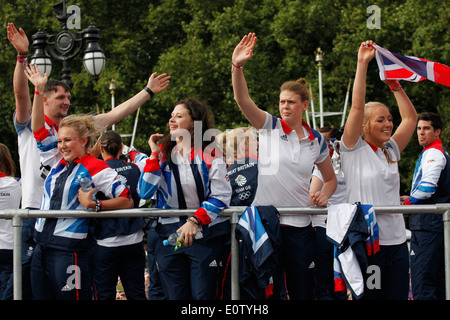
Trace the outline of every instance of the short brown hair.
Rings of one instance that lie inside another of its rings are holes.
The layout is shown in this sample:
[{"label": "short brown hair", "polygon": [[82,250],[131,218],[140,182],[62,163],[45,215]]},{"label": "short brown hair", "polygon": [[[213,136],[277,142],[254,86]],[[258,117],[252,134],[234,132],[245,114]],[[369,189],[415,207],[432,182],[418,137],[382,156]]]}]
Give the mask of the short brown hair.
[{"label": "short brown hair", "polygon": [[302,101],[310,101],[310,98],[307,86],[306,80],[302,78],[301,78],[294,81],[290,81],[284,82],[280,88],[280,91],[291,91],[296,93],[300,96]]},{"label": "short brown hair", "polygon": [[62,87],[67,93],[68,91],[69,93],[70,89],[69,85],[65,82],[60,80],[56,80],[52,79],[52,80],[47,81],[44,91],[45,93],[52,92],[56,92],[58,87]]}]

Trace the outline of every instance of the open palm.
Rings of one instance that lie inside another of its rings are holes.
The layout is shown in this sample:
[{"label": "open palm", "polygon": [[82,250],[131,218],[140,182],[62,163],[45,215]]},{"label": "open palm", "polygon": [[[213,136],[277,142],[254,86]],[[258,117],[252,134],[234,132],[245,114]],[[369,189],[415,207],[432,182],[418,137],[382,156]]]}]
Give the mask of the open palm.
[{"label": "open palm", "polygon": [[21,27],[18,32],[13,23],[8,23],[7,30],[7,37],[14,47],[19,53],[24,53],[28,52],[29,41],[25,33]]},{"label": "open palm", "polygon": [[153,72],[155,73],[152,73],[148,81],[147,85],[154,93],[158,93],[167,88],[170,82],[171,81],[169,81],[171,77],[166,74],[168,73],[164,73],[157,76],[157,72]]},{"label": "open palm", "polygon": [[40,90],[44,88],[46,83],[48,79],[47,73],[46,73],[42,76],[39,71],[39,68],[35,65],[31,65],[31,64],[25,68],[24,72],[27,77],[31,83],[35,86],[35,88]]},{"label": "open palm", "polygon": [[244,36],[240,42],[236,47],[234,50],[232,57],[232,61],[235,65],[240,66],[252,57],[253,57],[253,48],[255,47],[257,38],[255,34],[256,33],[248,33],[250,34]]}]

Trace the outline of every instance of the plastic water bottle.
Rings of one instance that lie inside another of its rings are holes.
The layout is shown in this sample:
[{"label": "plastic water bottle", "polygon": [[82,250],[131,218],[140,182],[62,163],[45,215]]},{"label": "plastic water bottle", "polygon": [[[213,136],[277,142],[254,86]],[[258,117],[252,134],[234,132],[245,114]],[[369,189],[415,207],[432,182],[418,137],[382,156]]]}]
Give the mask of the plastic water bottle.
[{"label": "plastic water bottle", "polygon": [[[181,231],[175,233],[173,233],[165,240],[163,241],[163,245],[166,246],[171,245],[175,247],[174,250],[175,251],[183,245],[183,239],[182,241],[178,240],[181,235]],[[199,239],[203,237],[201,230],[197,230],[197,232],[194,238],[194,240]]]},{"label": "plastic water bottle", "polygon": [[[80,185],[80,186],[82,189],[82,191],[87,193],[93,189],[92,185],[92,181],[91,179],[87,177],[85,172],[81,172],[78,177]],[[96,193],[95,191],[92,195],[92,200],[95,201],[96,201]]]},{"label": "plastic water bottle", "polygon": [[86,173],[85,172],[81,172],[79,175],[79,179],[80,187],[81,187],[83,192],[89,192],[91,189],[92,191],[92,181],[90,178],[86,177]]}]

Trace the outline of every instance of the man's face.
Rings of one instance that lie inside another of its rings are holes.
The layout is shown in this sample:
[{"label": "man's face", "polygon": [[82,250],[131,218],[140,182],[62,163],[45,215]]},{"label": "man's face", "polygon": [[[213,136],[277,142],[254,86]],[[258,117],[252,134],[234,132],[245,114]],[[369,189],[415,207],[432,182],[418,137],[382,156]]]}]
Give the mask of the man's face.
[{"label": "man's face", "polygon": [[441,130],[439,129],[435,130],[433,126],[432,125],[431,121],[419,120],[417,125],[417,129],[418,141],[420,145],[424,147],[429,145],[437,139],[439,139],[440,134]]},{"label": "man's face", "polygon": [[58,86],[56,92],[51,92],[47,95],[46,94],[45,113],[49,118],[59,118],[61,119],[67,116],[70,105],[70,98],[71,96],[69,91],[65,91],[64,87]]}]

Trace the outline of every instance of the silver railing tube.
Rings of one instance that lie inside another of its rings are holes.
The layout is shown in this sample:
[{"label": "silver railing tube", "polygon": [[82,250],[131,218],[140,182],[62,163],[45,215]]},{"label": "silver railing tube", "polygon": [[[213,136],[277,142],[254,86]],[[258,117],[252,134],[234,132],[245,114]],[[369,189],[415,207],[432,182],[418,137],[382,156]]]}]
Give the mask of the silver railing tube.
[{"label": "silver railing tube", "polygon": [[[174,216],[191,215],[195,213],[196,209],[167,209],[145,208],[138,208],[134,209],[94,212],[86,210],[40,210],[12,209],[0,210],[0,219],[13,219],[14,245],[13,261],[14,283],[14,300],[22,300],[22,239],[21,235],[22,231],[22,220],[27,218],[66,217],[127,217]],[[450,300],[450,202],[445,204],[429,205],[397,206],[374,206],[375,214],[392,213],[404,214],[421,213],[435,213],[443,215],[444,227],[445,267],[446,300]],[[239,285],[239,245],[234,235],[239,219],[240,214],[245,210],[245,207],[229,207],[223,211],[222,215],[231,217],[230,221],[231,225],[231,276],[232,282],[231,284],[232,300],[239,300],[240,296]],[[277,207],[278,210],[281,215],[314,214],[327,214],[327,208]]]},{"label": "silver railing tube", "polygon": [[446,298],[448,300],[450,300],[450,207],[449,203],[444,205],[436,205],[443,210],[445,210],[443,214],[444,232],[444,243],[445,257],[444,255],[445,263],[445,278],[446,288],[445,286]]}]

